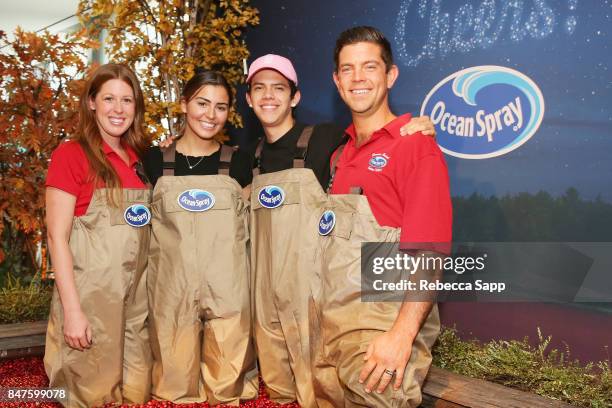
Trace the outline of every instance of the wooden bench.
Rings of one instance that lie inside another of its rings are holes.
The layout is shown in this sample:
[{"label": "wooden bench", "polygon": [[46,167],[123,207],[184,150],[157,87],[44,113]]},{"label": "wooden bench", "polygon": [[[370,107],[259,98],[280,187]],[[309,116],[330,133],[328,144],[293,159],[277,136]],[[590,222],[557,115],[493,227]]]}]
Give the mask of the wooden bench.
[{"label": "wooden bench", "polygon": [[45,335],[47,327],[47,321],[34,322],[11,324],[6,324],[0,325],[0,359],[9,359],[28,356],[38,356],[44,354],[45,339]]},{"label": "wooden bench", "polygon": [[[431,368],[423,388],[423,408],[463,408],[467,407],[480,408],[536,408],[553,407],[557,408],[573,407],[568,404],[485,381],[462,376],[437,367]],[[40,322],[0,325],[0,359],[8,359],[29,356],[40,356],[44,354],[45,334],[47,326],[47,321],[38,321]]]},{"label": "wooden bench", "polygon": [[422,407],[449,408],[469,407],[480,408],[524,408],[557,407],[561,408],[573,406],[566,403],[554,400],[493,383],[464,376],[436,367],[432,365],[423,388],[423,400]]}]

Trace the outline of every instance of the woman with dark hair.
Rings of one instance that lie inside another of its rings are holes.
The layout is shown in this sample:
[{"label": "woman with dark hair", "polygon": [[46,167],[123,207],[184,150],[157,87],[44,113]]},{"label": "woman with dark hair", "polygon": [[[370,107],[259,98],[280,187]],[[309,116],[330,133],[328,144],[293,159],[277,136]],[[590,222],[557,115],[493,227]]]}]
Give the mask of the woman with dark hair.
[{"label": "woman with dark hair", "polygon": [[251,181],[250,156],[223,144],[221,136],[232,104],[232,90],[223,76],[215,71],[198,71],[184,86],[181,99],[181,109],[184,115],[182,135],[166,148],[152,147],[146,155],[145,171],[155,185],[152,204],[152,233],[148,269],[149,314],[154,361],[152,373],[152,397],[178,403],[207,402],[211,404],[238,404],[241,399],[251,399],[257,397],[257,373],[251,339],[248,242],[248,204],[242,199],[242,186]]},{"label": "woman with dark hair", "polygon": [[[201,175],[211,175],[218,174],[219,166],[228,167],[221,161],[222,145],[226,138],[222,132],[229,116],[230,110],[233,103],[232,89],[222,74],[214,71],[199,69],[184,86],[181,96],[182,123],[180,136],[171,143],[166,142],[162,143],[175,153],[174,170],[174,176]],[[251,167],[252,159],[248,153],[237,149],[232,155],[228,174],[242,186],[249,184],[252,177]],[[147,151],[144,161],[144,169],[153,186],[163,174],[164,160],[162,153],[165,149],[158,146],[153,146]]]},{"label": "woman with dark hair", "polygon": [[137,78],[128,67],[116,64],[107,64],[99,67],[88,80],[80,101],[78,133],[74,139],[61,144],[53,153],[46,181],[46,219],[50,252],[55,270],[55,287],[46,338],[45,367],[52,388],[65,388],[68,398],[62,401],[68,406],[88,407],[110,403],[142,403],[148,401],[150,390],[150,349],[145,321],[147,316],[146,281],[144,273],[150,232],[148,227],[150,191],[137,172],[139,161],[148,143],[143,130],[144,100]]}]

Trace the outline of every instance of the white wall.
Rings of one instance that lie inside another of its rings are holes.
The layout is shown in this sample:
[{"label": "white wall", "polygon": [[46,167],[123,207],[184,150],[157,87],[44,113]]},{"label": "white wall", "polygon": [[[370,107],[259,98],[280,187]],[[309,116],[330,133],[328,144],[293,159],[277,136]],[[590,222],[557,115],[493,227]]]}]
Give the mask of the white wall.
[{"label": "white wall", "polygon": [[[77,11],[78,0],[0,0],[0,29],[6,32],[10,42],[13,38],[12,33],[17,26],[21,26],[25,31],[35,31],[40,29],[66,17],[73,15]],[[77,17],[73,17],[49,29],[53,33],[66,29],[78,23]]]}]

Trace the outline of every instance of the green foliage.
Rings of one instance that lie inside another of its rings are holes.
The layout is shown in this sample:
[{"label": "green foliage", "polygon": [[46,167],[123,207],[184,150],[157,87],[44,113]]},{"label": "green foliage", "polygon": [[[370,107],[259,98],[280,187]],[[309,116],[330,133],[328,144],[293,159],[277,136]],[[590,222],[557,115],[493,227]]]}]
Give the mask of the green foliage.
[{"label": "green foliage", "polygon": [[578,360],[570,360],[569,348],[562,352],[556,349],[549,350],[551,336],[543,337],[538,328],[539,343],[537,347],[530,346],[527,337],[521,341],[513,340],[507,341],[503,340],[493,341],[483,344],[475,340],[461,340],[454,329],[444,328],[434,348],[434,365],[465,376],[486,380],[580,406],[597,408],[612,407],[612,373],[609,362],[590,363],[585,366],[581,365]]},{"label": "green foliage", "polygon": [[11,273],[6,275],[6,280],[4,285],[0,290],[0,324],[15,323],[47,319],[51,300],[52,290],[51,286],[41,281],[38,274],[28,283],[24,283],[22,279],[14,277]]},{"label": "green foliage", "polygon": [[577,190],[572,187],[567,190],[563,196],[553,197],[548,193],[540,190],[537,194],[521,193],[499,197],[488,197],[475,193],[468,197],[453,197],[454,220],[453,237],[456,242],[474,241],[493,242],[513,241],[517,242],[536,241],[576,241],[607,242],[612,240],[612,204],[605,202],[600,198],[590,201],[581,199]]}]

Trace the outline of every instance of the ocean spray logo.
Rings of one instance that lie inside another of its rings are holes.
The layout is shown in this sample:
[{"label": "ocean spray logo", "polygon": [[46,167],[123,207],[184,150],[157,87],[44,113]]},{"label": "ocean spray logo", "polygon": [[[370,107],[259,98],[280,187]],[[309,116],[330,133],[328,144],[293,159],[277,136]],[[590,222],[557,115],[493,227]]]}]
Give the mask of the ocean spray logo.
[{"label": "ocean spray logo", "polygon": [[383,169],[388,163],[389,156],[387,154],[383,153],[381,154],[377,153],[373,153],[371,158],[368,163],[368,169],[371,171],[382,171],[382,167]]},{"label": "ocean spray logo", "polygon": [[261,205],[264,207],[271,209],[279,207],[283,202],[285,198],[285,193],[282,188],[272,185],[263,187],[258,194],[258,199]]},{"label": "ocean spray logo", "polygon": [[436,127],[437,133],[436,139],[441,149],[446,153],[456,157],[470,159],[482,159],[496,157],[512,151],[528,141],[538,129],[542,121],[544,113],[544,98],[539,88],[530,78],[515,70],[498,66],[477,66],[454,73],[437,84],[426,97],[421,109],[421,115],[429,115]]},{"label": "ocean spray logo", "polygon": [[135,227],[141,227],[146,225],[150,222],[151,216],[150,210],[145,206],[141,204],[135,204],[130,206],[125,210],[124,215],[124,219],[126,222],[128,224]]},{"label": "ocean spray logo", "polygon": [[320,235],[325,236],[331,233],[335,226],[336,221],[336,217],[334,212],[330,210],[326,210],[322,215],[319,220],[318,227],[318,231]]},{"label": "ocean spray logo", "polygon": [[188,211],[197,212],[202,212],[208,210],[214,206],[215,202],[215,198],[213,194],[207,191],[199,189],[192,189],[182,192],[177,198],[179,206]]}]

